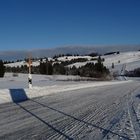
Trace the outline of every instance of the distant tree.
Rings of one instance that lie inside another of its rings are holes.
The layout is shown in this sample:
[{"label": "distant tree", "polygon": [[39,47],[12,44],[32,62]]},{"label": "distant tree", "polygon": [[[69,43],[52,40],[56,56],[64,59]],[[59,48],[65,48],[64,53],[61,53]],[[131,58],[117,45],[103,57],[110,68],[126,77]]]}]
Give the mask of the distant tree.
[{"label": "distant tree", "polygon": [[114,63],[112,63],[112,69],[114,69]]},{"label": "distant tree", "polygon": [[71,75],[80,75],[79,69],[77,69],[74,65],[72,66],[74,67],[70,68],[69,73]]},{"label": "distant tree", "polygon": [[108,55],[119,54],[121,52],[117,51],[119,52],[109,52],[104,54],[104,55]]},{"label": "distant tree", "polygon": [[105,60],[105,58],[102,58],[102,62],[106,61]]},{"label": "distant tree", "polygon": [[40,62],[43,63],[43,59],[41,58],[40,57]]},{"label": "distant tree", "polygon": [[66,70],[63,64],[55,63],[53,66],[53,74],[66,74]]},{"label": "distant tree", "polygon": [[96,64],[95,62],[95,70],[99,72],[103,72],[103,68],[104,68],[101,57],[99,55],[97,62]]},{"label": "distant tree", "polygon": [[39,68],[40,74],[44,74],[51,75],[53,74],[53,70],[52,63],[50,62],[40,62],[40,64]]},{"label": "distant tree", "polygon": [[98,56],[98,53],[93,53],[95,52],[88,54],[89,56],[93,57]]},{"label": "distant tree", "polygon": [[0,77],[4,77],[5,72],[5,68],[4,64],[2,60],[0,60]]},{"label": "distant tree", "polygon": [[53,74],[53,70],[52,63],[50,62],[46,62],[46,74],[48,75],[52,75]]},{"label": "distant tree", "polygon": [[39,69],[40,74],[46,74],[46,68],[45,64],[46,63],[40,62]]},{"label": "distant tree", "polygon": [[56,59],[55,57],[55,61],[58,61],[57,57]]},{"label": "distant tree", "polygon": [[45,59],[46,63],[48,60],[48,58],[46,56]]}]

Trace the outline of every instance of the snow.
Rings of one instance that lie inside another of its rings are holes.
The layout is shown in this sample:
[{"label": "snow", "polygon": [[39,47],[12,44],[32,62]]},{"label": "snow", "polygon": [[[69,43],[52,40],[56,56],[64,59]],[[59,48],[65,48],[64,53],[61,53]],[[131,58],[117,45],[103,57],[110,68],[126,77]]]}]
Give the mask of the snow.
[{"label": "snow", "polygon": [[82,58],[90,60],[92,57],[90,56],[63,56],[65,57],[60,57],[56,59],[59,61],[69,61],[73,59],[77,59]]},{"label": "snow", "polygon": [[[140,51],[136,51],[132,52],[125,52],[118,54],[109,55],[105,56],[102,56],[100,57],[105,59],[104,65],[110,69],[111,69],[112,64],[113,62],[115,66],[115,70],[119,70],[122,69],[123,65],[126,65],[126,70],[134,70],[135,68],[139,68],[140,66]],[[97,61],[88,61],[86,62],[80,62],[80,63],[78,62],[67,66],[70,66],[68,67],[76,66],[77,68],[83,66],[88,63],[94,63]],[[97,58],[96,56],[95,58]],[[119,62],[120,60],[120,64]]]},{"label": "snow", "polygon": [[[28,66],[28,63],[24,61],[20,61],[22,62],[17,62],[13,63],[5,64],[5,66],[13,67],[17,67],[26,66],[24,65]],[[37,66],[41,63],[38,61],[34,61],[36,62],[32,62],[32,66]]]},{"label": "snow", "polygon": [[131,80],[125,81],[104,81],[100,82],[94,81],[95,82],[87,81],[83,81],[75,82],[81,77],[77,76],[69,76],[55,75],[51,76],[37,75],[33,75],[33,89],[28,89],[28,81],[27,83],[28,75],[26,74],[19,74],[18,77],[14,77],[13,78],[12,73],[7,73],[5,76],[5,78],[0,79],[0,103],[12,102],[12,100],[9,93],[11,91],[8,89],[23,89],[25,90],[28,97],[29,98],[33,98],[47,95],[60,92],[82,89],[84,88],[97,87],[117,84],[121,84],[129,82],[131,82]]},{"label": "snow", "polygon": [[[79,81],[81,80],[79,76],[70,76],[54,75],[50,76],[46,75],[33,75],[33,89],[28,89],[28,74],[19,74],[18,77],[13,77],[12,73],[6,73],[5,77],[0,79],[0,140],[23,139],[35,139],[33,140],[46,139],[50,140],[53,139],[61,140],[70,139],[82,139],[84,140],[101,139],[105,140],[110,139],[116,140],[129,139],[140,140],[140,78],[129,78],[124,81]],[[125,64],[127,70],[130,70],[140,67],[140,52],[126,52],[119,54],[104,56],[105,60],[104,64],[111,69],[112,62],[115,64],[115,70],[121,71]],[[22,65],[25,62],[19,62],[9,65],[16,66]],[[78,67],[88,62],[81,63],[75,63]],[[121,63],[118,63],[119,59]]]},{"label": "snow", "polygon": [[[105,62],[104,63],[107,67],[111,67],[113,62],[115,66],[120,66],[124,64],[126,64],[126,70],[132,70],[136,68],[140,67],[140,51],[136,51],[138,52],[125,52],[118,54],[109,56],[105,56],[102,58],[105,58]],[[120,63],[117,62],[120,61]]]},{"label": "snow", "polygon": [[26,65],[28,64],[24,61],[20,61],[22,62],[17,62],[13,63],[5,64],[5,66],[15,67],[19,66],[20,68],[22,65]]},{"label": "snow", "polygon": [[1,104],[0,111],[0,138],[1,140],[6,139],[6,140],[17,139],[35,139],[33,140],[45,139],[49,140],[54,139],[60,140],[71,139],[81,139],[85,140],[100,139],[106,140],[107,139],[119,140],[126,139],[133,139],[137,140],[140,139],[140,131],[139,122],[135,119],[139,117],[139,103],[140,83],[136,81],[118,82],[113,81],[107,82],[80,83],[74,82],[73,86],[65,81],[59,85],[59,84],[46,87],[36,87],[32,90],[24,89],[2,89],[0,94],[3,94],[3,100],[7,98],[6,92],[10,91],[9,95],[20,93],[18,94],[26,95],[30,98],[29,93],[32,96],[37,97],[37,94],[44,95],[39,98],[32,98],[29,100],[22,102],[17,102],[11,103]]}]

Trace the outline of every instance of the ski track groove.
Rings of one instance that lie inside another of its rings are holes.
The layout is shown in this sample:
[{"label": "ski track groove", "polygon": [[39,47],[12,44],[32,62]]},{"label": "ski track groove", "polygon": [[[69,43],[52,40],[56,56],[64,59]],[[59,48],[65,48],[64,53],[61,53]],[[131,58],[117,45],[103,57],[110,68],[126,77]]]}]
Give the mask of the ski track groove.
[{"label": "ski track groove", "polygon": [[[126,113],[124,113],[123,117],[122,115],[122,119],[121,118],[119,118],[118,122],[117,121],[111,129],[112,129],[112,132],[114,128],[115,130],[115,127],[120,125],[119,122],[121,122],[122,120],[123,118],[125,118],[125,122],[124,120],[123,123],[123,125],[121,124],[121,129],[117,130],[120,131],[120,130],[123,131],[121,130],[125,131],[122,133],[125,134],[127,128],[128,131],[128,129],[132,132],[130,133],[129,131],[129,135],[127,135],[125,136],[129,138],[127,139],[132,139],[139,140],[139,136],[137,139],[137,136],[135,132],[134,127],[132,116],[138,117],[137,116],[137,114],[135,113],[132,114],[131,112],[130,114],[130,108],[132,108],[131,111],[135,112],[133,111],[135,111],[133,104],[134,101],[132,99],[132,95],[135,91],[136,90],[138,89],[136,88],[137,89],[133,90],[126,96],[130,96],[131,97],[127,97],[127,102],[126,100],[127,105],[126,106],[126,111],[127,109]],[[109,136],[113,134],[109,134],[108,136],[108,134],[103,138],[105,139],[109,139]],[[126,129],[126,125],[130,127],[129,128],[127,127]],[[121,137],[118,137],[118,139],[121,139]],[[129,103],[130,101],[131,103],[131,104]],[[124,115],[126,115],[126,116],[124,117]],[[111,136],[112,138],[114,137],[112,136]],[[127,116],[126,114],[128,114]]]},{"label": "ski track groove", "polygon": [[[70,93],[63,97],[63,93],[62,96],[57,95],[53,97],[49,96],[51,99],[49,102],[49,98],[39,98],[26,101],[28,102],[19,103],[19,105],[13,107],[18,110],[18,121],[16,122],[16,112],[10,112],[10,115],[15,118],[12,118],[12,122],[8,125],[10,126],[13,121],[15,126],[17,124],[24,118],[25,123],[27,120],[27,124],[23,124],[28,126],[29,121],[31,125],[35,121],[40,124],[35,124],[37,128],[43,127],[41,130],[44,130],[40,133],[44,136],[37,136],[33,131],[29,134],[23,136],[19,134],[21,140],[30,138],[33,139],[46,139],[50,140],[53,139],[62,140],[67,138],[66,136],[71,139],[87,139],[89,136],[89,139],[97,139],[103,137],[103,139],[108,139],[109,137],[117,139],[121,139],[121,135],[125,137],[124,132],[122,135],[122,131],[126,129],[126,122],[129,120],[131,121],[127,125],[130,125],[130,129],[132,133],[132,138],[130,135],[128,139],[133,139],[135,134],[134,126],[131,111],[135,111],[135,107],[130,104],[126,105],[126,100],[132,97],[131,92],[133,91],[132,86],[127,86],[127,93],[125,87],[123,90],[117,88],[113,89],[114,93],[119,93],[117,94],[112,94],[110,91],[110,86],[106,88],[106,91],[104,91],[104,87],[99,90],[99,92],[95,92],[95,94],[87,94],[83,93],[79,95],[75,95],[74,97],[70,98],[69,99],[70,95],[74,95]],[[1,114],[0,118],[4,118],[4,123],[9,117],[9,113],[5,114],[4,110],[0,110]],[[46,121],[49,125],[47,128],[47,134],[45,128],[46,126],[39,120],[41,120],[45,123]],[[135,114],[139,120],[139,105]],[[49,126],[53,126],[56,130],[51,129]],[[1,121],[0,121],[0,126],[5,124]],[[6,109],[7,112],[11,110],[10,106],[8,109]],[[105,130],[109,133],[102,134]],[[40,130],[34,130],[39,134]],[[37,116],[32,120],[33,115]],[[22,124],[18,127],[22,129]],[[130,110],[132,106],[134,110]],[[24,108],[24,115],[22,114],[23,110]],[[59,132],[55,131],[59,129]],[[104,96],[104,92],[105,94],[107,96]],[[2,128],[0,128],[1,133]],[[127,118],[124,116],[128,116]],[[4,130],[4,125],[3,128]]]},{"label": "ski track groove", "polygon": [[[72,120],[70,123],[66,117],[66,120],[64,119],[61,120],[69,123],[64,125],[69,126],[67,127],[63,126],[63,123],[60,121],[59,122],[60,124],[59,125],[62,130],[63,130],[63,127],[66,129],[69,129],[65,132],[64,130],[64,134],[65,133],[69,132],[71,134],[74,130],[75,132],[75,133],[72,134],[75,134],[76,132],[74,129],[72,126],[74,125],[72,124],[75,124],[75,121]],[[88,122],[89,121],[89,123],[92,119],[93,120],[94,115],[93,117],[92,113],[90,118],[89,115],[86,116],[84,115],[83,114],[84,118],[83,117],[79,118],[82,120],[85,118],[87,118],[86,120],[83,120]],[[84,124],[82,125],[81,124],[81,122],[78,122],[77,125],[75,125],[75,127],[79,126],[79,127],[78,129],[77,127],[78,132],[82,127],[83,129]],[[97,115],[101,115],[101,117],[103,113],[104,114],[103,110],[105,110],[103,109],[108,107],[106,106],[103,107],[105,108],[101,108],[101,112],[98,108],[98,112],[102,114],[100,114],[94,113]],[[90,110],[88,109],[93,107],[92,106],[87,109]],[[85,114],[90,114],[91,113],[87,113]],[[62,126],[60,126],[61,123]],[[88,126],[89,125],[85,126],[88,127]],[[67,125],[70,124],[72,125]],[[78,125],[81,125],[81,126],[80,126]],[[72,127],[72,129],[70,128]],[[109,105],[108,106],[109,108]],[[88,118],[89,117],[89,119]]]}]

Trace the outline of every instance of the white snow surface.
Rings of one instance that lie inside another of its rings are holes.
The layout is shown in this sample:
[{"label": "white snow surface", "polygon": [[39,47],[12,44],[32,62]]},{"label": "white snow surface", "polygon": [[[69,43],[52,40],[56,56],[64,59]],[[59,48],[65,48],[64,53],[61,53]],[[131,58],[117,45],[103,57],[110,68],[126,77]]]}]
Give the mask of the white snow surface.
[{"label": "white snow surface", "polygon": [[84,58],[89,60],[93,57],[89,56],[63,56],[65,57],[60,57],[56,60],[61,61],[69,61],[73,59]]},{"label": "white snow surface", "polygon": [[0,140],[14,140],[18,139],[35,140],[54,140],[52,139],[63,140],[67,139],[74,140],[80,139],[83,140],[106,140],[110,139],[115,140],[129,139],[138,140],[140,139],[140,94],[140,81],[134,79],[125,81],[104,81],[100,82],[94,81],[91,82],[87,81],[71,81],[69,80],[75,80],[81,77],[76,76],[66,76],[56,75],[52,76],[42,75],[33,75],[33,89],[28,89],[27,79],[29,75],[25,74],[19,74],[18,77],[13,77],[11,73],[7,73],[4,78],[0,79]]},{"label": "white snow surface", "polygon": [[[123,52],[119,54],[116,54],[103,56],[100,57],[105,59],[104,65],[110,69],[111,69],[112,64],[113,62],[115,66],[115,70],[120,70],[124,64],[125,66],[126,64],[126,70],[131,71],[129,70],[133,70],[140,67],[140,51],[136,51],[132,52]],[[83,66],[88,63],[94,63],[97,61],[88,61],[86,62],[79,62],[69,65],[69,67],[76,66],[77,68],[81,66]],[[120,64],[119,62],[120,60]]]},{"label": "white snow surface", "polygon": [[[19,67],[27,65],[28,67],[28,63],[24,61],[19,61],[21,62],[9,63],[10,64],[5,64],[5,66],[14,67]],[[36,62],[32,62],[32,66],[37,66],[41,63],[38,61],[34,61]]]},{"label": "white snow surface", "polygon": [[[86,82],[85,84],[77,82],[69,84],[69,82],[64,82],[63,83],[44,87],[36,87],[32,90],[24,89],[2,89],[0,93],[2,95],[0,98],[1,100],[5,100],[10,99],[10,94],[13,97],[18,94],[26,94],[30,100],[26,100],[19,102],[0,104],[0,140],[18,140],[16,139],[24,140],[66,140],[66,139],[73,140],[106,140],[110,139],[115,140],[123,140],[127,139],[134,140],[140,140],[140,127],[139,123],[140,113],[140,83],[137,81],[123,82],[119,82],[111,81],[108,86],[105,82],[90,83]],[[37,95],[44,95],[39,98],[31,98],[34,97],[40,97]],[[8,93],[9,91],[11,91],[9,95]]]},{"label": "white snow surface", "polygon": [[69,76],[55,75],[51,76],[37,75],[33,75],[33,87],[32,89],[28,89],[28,75],[26,74],[19,74],[18,77],[14,77],[13,78],[12,73],[7,73],[5,76],[5,78],[1,78],[0,81],[0,104],[8,102],[12,102],[12,100],[10,94],[10,89],[23,89],[25,90],[28,97],[29,98],[33,98],[47,95],[51,94],[56,93],[67,91],[75,90],[93,87],[100,87],[108,85],[121,84],[129,82],[131,82],[131,80],[125,81],[101,81],[103,82],[97,81],[77,81],[79,82],[74,81],[81,77],[77,76]]},{"label": "white snow surface", "polygon": [[[115,66],[120,66],[124,64],[126,65],[126,70],[132,70],[136,68],[140,67],[140,51],[136,51],[134,52],[124,52],[119,54],[113,55],[104,56],[102,57],[106,59],[105,60],[104,64],[108,67],[111,67],[113,62]],[[120,63],[117,62],[120,61]]]}]

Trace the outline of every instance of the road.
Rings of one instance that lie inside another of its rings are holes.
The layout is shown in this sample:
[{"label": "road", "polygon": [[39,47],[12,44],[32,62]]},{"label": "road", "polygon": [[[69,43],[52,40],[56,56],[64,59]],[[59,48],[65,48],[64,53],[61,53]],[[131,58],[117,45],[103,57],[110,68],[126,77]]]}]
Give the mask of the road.
[{"label": "road", "polygon": [[135,81],[129,83],[119,84],[110,86],[106,86],[90,88],[86,88],[81,90],[77,90],[64,92],[53,94],[38,98],[29,100],[22,102],[17,102],[4,104],[0,105],[0,140],[50,140],[77,139],[87,140],[108,139],[136,139],[136,140],[140,139],[140,83]]}]

